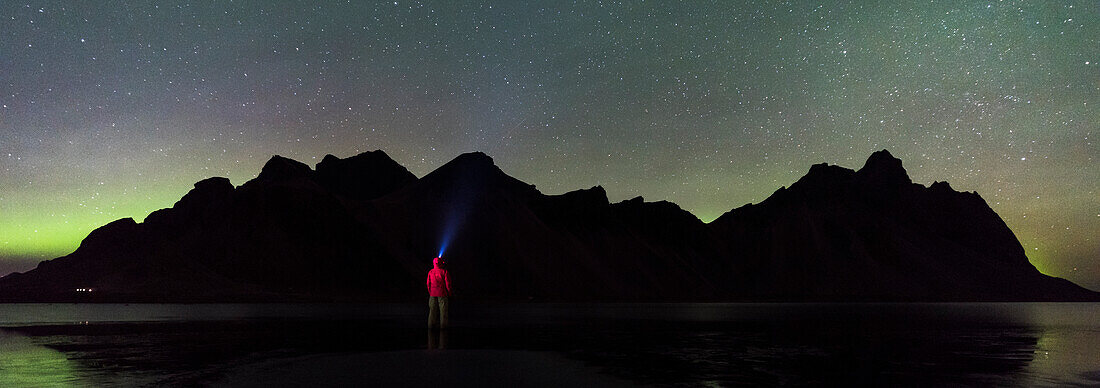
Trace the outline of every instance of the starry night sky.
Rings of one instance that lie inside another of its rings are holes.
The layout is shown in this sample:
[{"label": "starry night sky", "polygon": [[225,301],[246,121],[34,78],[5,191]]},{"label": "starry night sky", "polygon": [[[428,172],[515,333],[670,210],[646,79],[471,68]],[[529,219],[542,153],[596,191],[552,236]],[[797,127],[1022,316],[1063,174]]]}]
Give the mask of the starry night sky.
[{"label": "starry night sky", "polygon": [[816,2],[518,2],[483,3],[390,1],[311,4],[256,2],[1,2],[0,18],[0,274],[30,269],[40,260],[68,254],[94,228],[124,216],[141,221],[150,211],[171,206],[200,179],[224,175],[239,185],[254,177],[271,154],[279,154],[314,165],[327,153],[342,157],[380,148],[420,177],[465,151],[484,151],[505,171],[551,195],[602,184],[613,201],[636,197],[673,201],[708,222],[734,207],[762,200],[821,161],[857,169],[874,150],[887,149],[900,158],[916,183],[947,180],[958,190],[979,192],[1018,235],[1034,265],[1044,272],[1100,290],[1100,67],[1100,4],[1095,1],[867,2],[857,0]]}]

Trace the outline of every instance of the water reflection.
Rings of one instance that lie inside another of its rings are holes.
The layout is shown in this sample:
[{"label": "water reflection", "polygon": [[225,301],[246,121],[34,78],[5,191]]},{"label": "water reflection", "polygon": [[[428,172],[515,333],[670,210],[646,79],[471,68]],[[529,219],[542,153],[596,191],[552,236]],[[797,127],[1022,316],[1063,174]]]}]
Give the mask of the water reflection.
[{"label": "water reflection", "polygon": [[632,333],[612,329],[592,330],[569,341],[558,341],[560,347],[576,347],[572,355],[620,377],[661,384],[710,381],[723,385],[902,385],[937,386],[957,384],[972,385],[1015,385],[1024,378],[1038,339],[1034,331],[1026,328],[985,330],[975,328],[927,327],[916,329],[883,326],[785,325],[651,325]]},{"label": "water reflection", "polygon": [[1046,385],[1075,384],[1086,386],[1100,386],[1100,350],[1100,332],[1068,328],[1056,328],[1044,331],[1040,337],[1032,359],[1027,368],[1029,377],[1028,385]]},{"label": "water reflection", "polygon": [[17,387],[21,386],[34,387],[74,386],[77,381],[74,371],[74,364],[61,352],[45,347],[34,344],[30,338],[0,329],[0,386],[11,387]]},{"label": "water reflection", "polygon": [[[1057,304],[809,305],[758,304],[754,305],[506,305],[468,306],[448,330],[430,331],[425,342],[420,305],[404,307],[355,306],[350,315],[344,305],[327,312],[315,306],[286,318],[92,324],[19,327],[22,340],[5,339],[0,370],[7,371],[14,358],[55,365],[41,368],[63,379],[132,383],[146,377],[151,384],[200,385],[224,373],[226,368],[265,360],[323,354],[378,353],[418,349],[551,352],[580,361],[621,378],[657,384],[778,385],[972,385],[977,386],[1100,385],[1100,317],[1100,304],[1072,305]],[[151,314],[157,312],[155,306],[143,306]],[[258,305],[252,309],[276,310]],[[12,353],[8,349],[31,349]]]}]

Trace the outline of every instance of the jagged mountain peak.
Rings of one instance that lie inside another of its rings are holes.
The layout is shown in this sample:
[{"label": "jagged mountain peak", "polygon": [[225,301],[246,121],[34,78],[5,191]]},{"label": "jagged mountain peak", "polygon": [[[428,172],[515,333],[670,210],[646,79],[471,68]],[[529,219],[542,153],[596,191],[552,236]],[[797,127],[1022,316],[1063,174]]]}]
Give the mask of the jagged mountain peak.
[{"label": "jagged mountain peak", "polygon": [[178,209],[189,209],[202,207],[210,203],[226,199],[232,194],[235,189],[229,179],[224,177],[211,177],[195,183],[193,188],[176,203],[174,207]]},{"label": "jagged mountain peak", "polygon": [[127,237],[136,233],[139,225],[131,216],[113,221],[90,232],[81,243],[78,250],[101,249],[108,249],[113,246],[118,239]]},{"label": "jagged mountain peak", "polygon": [[353,199],[373,199],[397,190],[417,180],[415,176],[404,167],[392,159],[383,150],[365,152],[351,157],[342,159],[328,154],[316,166],[316,177],[318,182],[337,193]]},{"label": "jagged mountain peak", "polygon": [[309,177],[312,173],[312,169],[307,165],[301,162],[278,155],[274,155],[266,162],[257,178],[260,180],[283,180],[304,177]]},{"label": "jagged mountain peak", "polygon": [[423,178],[428,179],[438,179],[437,177],[444,176],[460,178],[467,177],[477,177],[490,176],[500,174],[504,174],[495,164],[492,158],[481,152],[470,152],[461,154],[428,174]]},{"label": "jagged mountain peak", "polygon": [[587,189],[581,189],[565,193],[556,197],[569,201],[606,205],[610,203],[605,190],[602,186],[597,185]]},{"label": "jagged mountain peak", "polygon": [[526,195],[532,195],[537,193],[533,186],[508,175],[495,164],[492,158],[482,152],[472,152],[462,154],[435,170],[424,176],[421,180],[422,187],[427,188],[439,186],[448,187],[461,187],[463,190],[477,188],[477,190],[494,189],[506,189]]},{"label": "jagged mountain peak", "polygon": [[[419,180],[379,150],[343,159],[328,154],[314,169],[281,156],[271,157],[258,178],[236,189],[225,177],[202,180],[175,207],[151,213],[141,225],[125,218],[92,231],[74,254],[46,262],[26,274],[0,278],[0,300],[71,300],[74,287],[102,288],[105,298],[126,301],[145,294],[155,301],[192,300],[231,301],[241,298],[396,296],[420,295],[426,261],[444,247],[468,285],[463,292],[470,297],[540,297],[584,300],[728,298],[750,300],[946,301],[951,300],[1097,300],[1100,295],[1043,275],[1030,265],[1017,239],[998,216],[976,195],[958,195],[947,183],[937,182],[926,190],[911,184],[900,161],[884,150],[873,154],[859,171],[827,164],[815,165],[789,189],[781,189],[759,205],[742,206],[707,224],[670,201],[646,202],[641,196],[609,205],[606,191],[599,186],[558,195],[542,195],[533,186],[506,175],[484,152],[464,153]],[[169,279],[180,271],[193,274],[197,287],[176,295]]]},{"label": "jagged mountain peak", "polygon": [[479,151],[474,151],[461,154],[453,160],[460,161],[475,161],[492,164],[494,159],[483,152]]},{"label": "jagged mountain peak", "polygon": [[227,189],[233,189],[233,185],[229,179],[225,177],[210,177],[212,178],[207,178],[195,183],[193,190],[204,191],[223,191]]},{"label": "jagged mountain peak", "polygon": [[382,150],[364,152],[347,158],[340,158],[328,153],[315,167],[316,171],[320,173],[330,169],[349,168],[375,168],[382,167],[386,168],[399,167],[405,169]]},{"label": "jagged mountain peak", "polygon": [[812,165],[807,174],[791,185],[790,189],[795,190],[819,190],[825,187],[829,187],[846,183],[850,181],[855,172],[850,169],[835,165],[831,165],[827,163],[820,163]]},{"label": "jagged mountain peak", "polygon": [[688,219],[701,223],[695,215],[683,209],[675,203],[664,200],[652,202],[647,202],[641,195],[636,197],[616,203],[612,206],[619,209],[629,209],[636,210],[643,209],[652,214],[661,214],[667,219],[681,218]]},{"label": "jagged mountain peak", "polygon": [[895,157],[887,150],[883,149],[875,152],[869,157],[863,167],[856,172],[856,177],[862,182],[873,185],[881,186],[907,185],[913,183],[905,170],[901,160]]},{"label": "jagged mountain peak", "polygon": [[322,165],[330,164],[332,163],[336,163],[344,159],[335,156],[331,154],[326,154],[322,159],[322,161],[318,163],[315,167],[315,169],[320,169]]},{"label": "jagged mountain peak", "polygon": [[929,188],[934,191],[953,192],[955,191],[948,182],[944,181],[935,181]]},{"label": "jagged mountain peak", "polygon": [[871,154],[866,162],[864,167],[871,165],[879,164],[896,165],[900,167],[902,161],[894,156],[886,149],[881,149],[883,150],[876,151]]}]

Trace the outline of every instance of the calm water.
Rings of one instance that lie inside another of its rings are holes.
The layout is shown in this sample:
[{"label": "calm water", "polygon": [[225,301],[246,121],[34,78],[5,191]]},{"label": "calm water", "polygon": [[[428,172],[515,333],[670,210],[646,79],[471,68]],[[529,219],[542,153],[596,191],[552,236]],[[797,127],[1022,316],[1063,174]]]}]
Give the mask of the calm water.
[{"label": "calm water", "polygon": [[990,385],[1005,386],[1100,385],[1100,304],[1041,303],[925,304],[468,304],[452,302],[452,328],[440,339],[423,328],[427,307],[420,304],[309,305],[280,304],[256,305],[224,304],[220,305],[0,304],[0,386],[82,386],[191,385],[216,382],[239,369],[267,361],[322,354],[401,354],[442,344],[447,350],[530,351],[559,355],[618,379],[641,383],[701,386],[863,384],[895,386]]}]

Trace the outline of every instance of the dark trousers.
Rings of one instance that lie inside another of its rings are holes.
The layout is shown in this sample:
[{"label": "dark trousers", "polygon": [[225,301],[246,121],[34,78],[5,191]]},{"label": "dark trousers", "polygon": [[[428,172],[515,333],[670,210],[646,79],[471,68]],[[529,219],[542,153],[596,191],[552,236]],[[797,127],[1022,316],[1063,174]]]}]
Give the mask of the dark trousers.
[{"label": "dark trousers", "polygon": [[448,312],[448,297],[429,297],[428,304],[429,308],[428,323],[428,328],[447,328],[449,319]]}]

